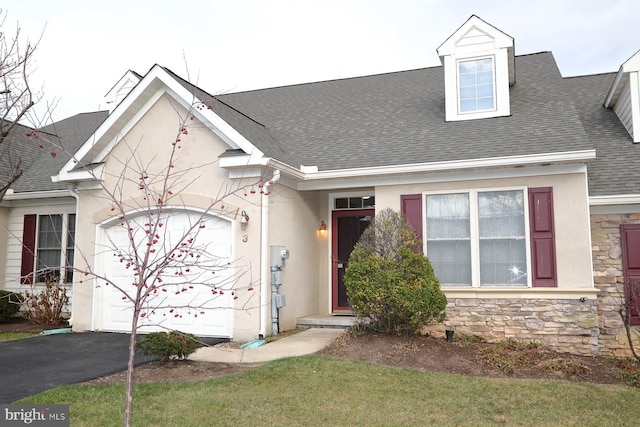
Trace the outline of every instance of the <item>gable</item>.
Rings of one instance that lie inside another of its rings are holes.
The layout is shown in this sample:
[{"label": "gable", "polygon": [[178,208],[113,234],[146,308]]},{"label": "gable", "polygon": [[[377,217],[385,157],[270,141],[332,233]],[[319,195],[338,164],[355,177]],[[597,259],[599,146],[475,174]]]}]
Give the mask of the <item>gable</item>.
[{"label": "gable", "polygon": [[102,124],[77,151],[74,159],[69,160],[54,178],[55,181],[83,182],[91,182],[100,177],[105,160],[121,138],[134,128],[137,124],[159,99],[166,96],[191,115],[226,143],[232,149],[243,150],[249,157],[249,162],[260,163],[263,156],[261,151],[239,132],[207,106],[216,99],[204,100],[198,97],[194,87],[188,88],[162,67],[155,65],[118,105]]},{"label": "gable", "polygon": [[640,51],[638,51],[621,66],[616,76],[604,102],[604,107],[613,109],[623,125],[625,126],[634,143],[640,143]]},{"label": "gable", "polygon": [[437,50],[444,67],[445,93],[445,115],[447,121],[457,121],[506,116],[511,114],[510,106],[509,87],[515,85],[514,39],[474,15],[470,19],[442,44]]}]

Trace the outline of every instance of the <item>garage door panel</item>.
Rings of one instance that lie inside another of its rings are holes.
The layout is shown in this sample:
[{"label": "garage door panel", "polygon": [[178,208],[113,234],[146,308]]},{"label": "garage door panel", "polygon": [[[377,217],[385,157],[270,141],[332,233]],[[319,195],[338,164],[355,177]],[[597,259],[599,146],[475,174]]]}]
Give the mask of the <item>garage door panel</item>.
[{"label": "garage door panel", "polygon": [[[191,233],[187,233],[198,220],[199,215],[183,212],[169,214],[163,221],[163,228],[155,258],[149,265],[166,260],[166,254],[178,247],[173,265],[163,268],[162,285],[167,292],[159,291],[148,300],[148,308],[158,308],[153,311],[147,310],[144,318],[140,318],[141,332],[177,329],[198,335],[232,337],[233,303],[231,292],[221,295],[212,293],[211,287],[231,289],[233,285],[233,275],[229,264],[232,254],[230,221],[211,216],[206,219],[204,228],[196,227]],[[99,329],[126,332],[130,330],[132,311],[132,302],[122,300],[122,293],[113,286],[102,285],[98,306],[99,320]],[[135,292],[135,278],[133,268],[127,268],[128,254],[124,253],[114,256],[114,251],[103,250],[102,255],[105,276],[127,291]],[[129,236],[126,229],[118,224],[105,229],[105,245],[110,247],[129,248]],[[146,218],[140,217],[129,220],[136,223],[135,230],[144,232],[144,222]],[[139,245],[143,244],[145,237],[137,233],[134,238]],[[185,245],[179,245],[180,239],[186,235]],[[185,250],[192,244],[193,250]],[[214,275],[209,269],[217,270]]]}]

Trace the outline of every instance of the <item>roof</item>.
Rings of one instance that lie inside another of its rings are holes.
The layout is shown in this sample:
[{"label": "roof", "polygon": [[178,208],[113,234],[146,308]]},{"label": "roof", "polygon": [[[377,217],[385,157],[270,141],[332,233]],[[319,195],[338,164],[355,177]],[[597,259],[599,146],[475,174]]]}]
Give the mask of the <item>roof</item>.
[{"label": "roof", "polygon": [[603,103],[617,73],[607,73],[595,75],[565,78],[564,82],[573,99],[585,130],[596,149],[597,160],[588,165],[588,179],[590,196],[602,196],[636,194],[640,194],[640,176],[637,172],[640,168],[640,144],[634,144],[629,134],[622,124],[614,111],[604,107]]},{"label": "roof", "polygon": [[[51,177],[57,173],[62,166],[70,157],[66,152],[73,153],[83,144],[108,115],[108,111],[97,111],[99,112],[81,113],[46,126],[41,129],[44,138],[49,138],[64,149],[56,151],[56,155],[52,156],[50,149],[39,149],[35,140],[30,138],[21,139],[23,150],[28,148],[29,154],[23,153],[23,175],[12,187],[15,193],[67,189],[66,183],[53,183]],[[28,159],[28,163],[24,162]]]},{"label": "roof", "polygon": [[[563,80],[551,52],[515,57],[519,83],[510,89],[512,116],[459,122],[444,122],[444,68],[438,67],[221,95],[217,99],[267,128],[278,144],[279,151],[267,146],[258,146],[266,155],[279,160],[282,152],[287,153],[287,163],[293,166],[317,166],[320,171],[449,161],[587,150],[594,148],[586,134],[574,105],[563,84]],[[240,121],[236,126],[241,133],[248,131],[246,121]]]}]

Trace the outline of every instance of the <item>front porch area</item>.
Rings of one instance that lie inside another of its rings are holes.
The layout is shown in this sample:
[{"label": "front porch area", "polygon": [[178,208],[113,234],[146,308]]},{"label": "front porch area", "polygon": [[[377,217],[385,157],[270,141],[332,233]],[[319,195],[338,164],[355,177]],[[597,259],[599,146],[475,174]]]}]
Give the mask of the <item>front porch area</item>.
[{"label": "front porch area", "polygon": [[323,315],[312,315],[298,318],[296,324],[297,327],[308,328],[323,328],[346,329],[354,325],[356,319],[354,316],[346,315],[337,315],[325,314]]}]

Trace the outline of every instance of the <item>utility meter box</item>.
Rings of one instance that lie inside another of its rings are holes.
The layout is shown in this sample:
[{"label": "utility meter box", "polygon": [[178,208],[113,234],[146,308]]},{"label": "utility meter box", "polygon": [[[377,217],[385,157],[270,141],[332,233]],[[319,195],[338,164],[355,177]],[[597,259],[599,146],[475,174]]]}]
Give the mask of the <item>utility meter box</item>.
[{"label": "utility meter box", "polygon": [[272,245],[270,248],[270,257],[271,267],[274,268],[274,267],[279,269],[283,268],[285,264],[285,260],[289,258],[289,250],[283,246],[277,245]]},{"label": "utility meter box", "polygon": [[281,294],[276,294],[275,297],[275,305],[278,309],[285,306],[286,304],[286,300],[285,295]]}]

